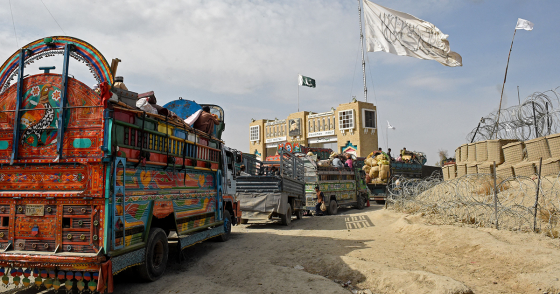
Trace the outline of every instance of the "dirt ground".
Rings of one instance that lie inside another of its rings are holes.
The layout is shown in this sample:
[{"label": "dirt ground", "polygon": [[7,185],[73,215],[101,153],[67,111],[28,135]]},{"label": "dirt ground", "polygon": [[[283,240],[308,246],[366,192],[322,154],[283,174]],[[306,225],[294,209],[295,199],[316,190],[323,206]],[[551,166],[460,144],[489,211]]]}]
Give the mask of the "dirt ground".
[{"label": "dirt ground", "polygon": [[373,206],[363,210],[340,209],[337,216],[307,217],[299,221],[294,218],[289,228],[273,222],[235,226],[230,240],[224,243],[208,242],[198,244],[183,251],[186,260],[179,264],[177,252],[171,252],[169,267],[164,277],[157,282],[146,284],[137,281],[133,271],[126,271],[116,277],[115,293],[356,293],[558,293],[560,289],[560,241],[534,234],[455,226],[430,225],[429,219],[416,215],[407,215],[384,209],[380,206]]}]

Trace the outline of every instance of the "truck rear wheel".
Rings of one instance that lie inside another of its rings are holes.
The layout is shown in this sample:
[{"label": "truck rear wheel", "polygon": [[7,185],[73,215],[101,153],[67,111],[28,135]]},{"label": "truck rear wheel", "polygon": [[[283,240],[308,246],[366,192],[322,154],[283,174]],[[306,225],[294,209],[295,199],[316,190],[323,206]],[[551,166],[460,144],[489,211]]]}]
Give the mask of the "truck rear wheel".
[{"label": "truck rear wheel", "polygon": [[143,264],[138,267],[138,273],[144,281],[151,282],[158,280],[165,272],[168,259],[168,252],[169,252],[167,236],[162,228],[152,228],[149,233],[147,244],[145,248],[145,260]]},{"label": "truck rear wheel", "polygon": [[357,197],[357,204],[356,208],[360,210],[364,208],[365,206],[365,198],[362,194],[358,194]]},{"label": "truck rear wheel", "polygon": [[217,237],[217,240],[223,242],[228,241],[230,237],[232,222],[230,212],[226,210],[224,210],[223,217],[224,225],[223,223],[224,229],[224,234],[221,235]]},{"label": "truck rear wheel", "polygon": [[292,211],[291,206],[289,206],[286,212],[286,214],[282,215],[281,218],[282,225],[288,226],[291,222]]},{"label": "truck rear wheel", "polygon": [[328,214],[331,215],[336,215],[338,210],[338,206],[336,201],[335,199],[331,199],[329,203],[328,210]]}]

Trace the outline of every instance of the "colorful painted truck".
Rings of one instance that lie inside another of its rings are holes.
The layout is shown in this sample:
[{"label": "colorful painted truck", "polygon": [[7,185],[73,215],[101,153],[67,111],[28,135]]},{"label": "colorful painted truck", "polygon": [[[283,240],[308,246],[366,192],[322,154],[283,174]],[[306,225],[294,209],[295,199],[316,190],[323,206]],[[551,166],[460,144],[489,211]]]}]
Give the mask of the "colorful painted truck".
[{"label": "colorful painted truck", "polygon": [[317,198],[315,190],[316,185],[320,187],[321,192],[323,192],[325,204],[328,207],[326,213],[333,215],[337,214],[339,206],[353,206],[359,209],[363,209],[368,201],[368,188],[362,176],[363,172],[361,168],[364,162],[354,161],[356,165],[352,168],[338,168],[330,166],[318,166],[314,159],[306,155],[300,157],[303,159],[305,168],[305,186],[306,200],[305,209],[309,211],[314,211],[317,203]]},{"label": "colorful painted truck", "polygon": [[[292,215],[296,215],[297,219],[301,219],[303,215],[303,207],[305,199],[304,192],[304,170],[302,160],[290,153],[280,149],[279,160],[271,162],[266,161],[262,162],[248,157],[244,158],[247,163],[246,173],[237,177],[236,182],[236,196],[241,206],[242,216],[242,223],[247,223],[256,220],[270,220],[273,218],[280,218],[283,225],[289,225],[291,222]],[[272,170],[273,166],[277,171]]]},{"label": "colorful painted truck", "polygon": [[[151,282],[164,274],[168,257],[170,235],[176,236],[177,246],[181,249],[210,238],[228,239],[231,227],[240,219],[239,205],[222,181],[235,171],[229,167],[236,156],[232,150],[225,148],[220,136],[224,128],[224,112],[219,106],[210,105],[212,112],[220,116],[221,122],[210,136],[183,124],[181,118],[143,112],[119,101],[122,95],[134,96],[134,92],[122,90],[116,97],[112,92],[116,67],[110,66],[98,50],[84,41],[70,37],[51,37],[31,42],[12,55],[0,68],[0,275],[3,283],[18,286],[34,285],[38,287],[112,292],[112,276],[135,265],[140,277]],[[99,84],[99,93],[67,74],[70,57],[86,64]],[[49,73],[49,67],[43,73],[27,76],[25,70],[36,60],[58,54],[63,56],[62,74]],[[185,115],[200,109],[201,105],[185,100],[178,100],[167,104],[165,108]],[[15,77],[17,83],[9,84]]]}]

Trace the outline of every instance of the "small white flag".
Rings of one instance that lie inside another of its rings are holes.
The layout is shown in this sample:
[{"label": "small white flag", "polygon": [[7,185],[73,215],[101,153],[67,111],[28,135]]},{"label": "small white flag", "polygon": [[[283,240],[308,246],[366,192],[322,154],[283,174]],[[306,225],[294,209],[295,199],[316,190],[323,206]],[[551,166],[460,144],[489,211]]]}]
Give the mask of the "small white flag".
[{"label": "small white flag", "polygon": [[515,29],[522,29],[530,31],[533,30],[534,23],[533,25],[533,23],[529,21],[524,19],[518,18],[518,20]]},{"label": "small white flag", "polygon": [[388,129],[392,129],[394,130],[397,129],[388,122],[390,121],[387,121],[388,127]]}]

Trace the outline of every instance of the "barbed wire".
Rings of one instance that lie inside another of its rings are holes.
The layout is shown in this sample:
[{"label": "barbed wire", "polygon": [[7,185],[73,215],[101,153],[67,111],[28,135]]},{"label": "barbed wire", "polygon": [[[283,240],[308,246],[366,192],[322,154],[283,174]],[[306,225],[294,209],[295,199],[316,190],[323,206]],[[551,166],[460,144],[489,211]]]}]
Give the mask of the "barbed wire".
[{"label": "barbed wire", "polygon": [[523,102],[518,105],[500,110],[500,117],[496,128],[496,124],[498,113],[497,111],[491,113],[481,119],[480,125],[467,134],[466,139],[468,143],[493,139],[514,139],[523,141],[560,132],[560,93],[560,87],[543,92],[536,92],[528,96]]},{"label": "barbed wire", "polygon": [[[492,174],[469,174],[456,179],[445,181],[440,177],[433,176],[426,179],[418,179],[396,178],[388,187],[389,194],[387,200],[387,204],[396,210],[411,213],[420,213],[431,216],[441,224],[454,224],[461,223],[484,227],[498,227],[502,229],[517,231],[533,231],[555,238],[559,238],[560,224],[560,175],[541,176],[537,203],[537,196],[538,176],[524,177],[520,176],[503,179],[498,178],[494,189],[494,179]],[[493,197],[496,189],[496,203]]]}]

